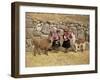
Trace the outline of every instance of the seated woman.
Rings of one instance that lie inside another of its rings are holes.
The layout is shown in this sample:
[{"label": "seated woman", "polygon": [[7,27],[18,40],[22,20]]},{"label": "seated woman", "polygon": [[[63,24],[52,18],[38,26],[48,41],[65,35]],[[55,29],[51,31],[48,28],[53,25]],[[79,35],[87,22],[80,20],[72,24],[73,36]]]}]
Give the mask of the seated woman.
[{"label": "seated woman", "polygon": [[59,36],[60,31],[58,30],[56,30],[50,33],[51,35],[51,37],[50,37],[52,40],[52,48],[55,49],[59,48],[60,46],[60,34]]},{"label": "seated woman", "polygon": [[70,35],[68,31],[64,30],[63,41],[62,47],[64,47],[66,49],[70,48],[71,44],[70,46]]}]

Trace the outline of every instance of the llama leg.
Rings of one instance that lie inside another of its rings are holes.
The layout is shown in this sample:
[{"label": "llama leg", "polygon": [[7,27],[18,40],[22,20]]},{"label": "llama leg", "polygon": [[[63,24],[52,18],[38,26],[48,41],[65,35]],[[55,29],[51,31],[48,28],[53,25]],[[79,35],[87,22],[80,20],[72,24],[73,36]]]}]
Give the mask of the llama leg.
[{"label": "llama leg", "polygon": [[33,53],[34,51],[34,56],[36,56],[36,48],[34,46],[34,50]]},{"label": "llama leg", "polygon": [[45,48],[44,53],[44,54],[48,55],[48,52]]},{"label": "llama leg", "polygon": [[86,45],[87,44],[83,43],[83,51],[86,50]]},{"label": "llama leg", "polygon": [[75,44],[75,52],[79,51],[78,50],[78,46],[79,45]]},{"label": "llama leg", "polygon": [[39,47],[37,51],[39,52],[36,52],[40,55],[41,55],[40,52],[41,54],[41,49]]}]

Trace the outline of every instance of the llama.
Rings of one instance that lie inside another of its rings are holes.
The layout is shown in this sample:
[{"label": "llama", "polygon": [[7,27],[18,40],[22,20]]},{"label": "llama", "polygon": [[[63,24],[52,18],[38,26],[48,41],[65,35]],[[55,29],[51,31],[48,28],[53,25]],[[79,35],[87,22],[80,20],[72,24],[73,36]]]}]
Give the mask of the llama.
[{"label": "llama", "polygon": [[36,56],[37,52],[39,54],[43,52],[44,54],[48,55],[48,50],[50,49],[51,45],[51,44],[48,38],[44,37],[46,38],[37,37],[33,37],[32,40],[32,42],[34,46],[33,53],[34,51],[34,56]]}]

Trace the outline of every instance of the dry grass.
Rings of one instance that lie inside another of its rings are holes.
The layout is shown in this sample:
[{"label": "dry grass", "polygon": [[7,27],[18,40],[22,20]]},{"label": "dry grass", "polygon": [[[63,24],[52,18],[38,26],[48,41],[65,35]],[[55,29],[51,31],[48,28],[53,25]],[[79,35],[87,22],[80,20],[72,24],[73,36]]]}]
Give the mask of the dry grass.
[{"label": "dry grass", "polygon": [[89,64],[89,51],[85,51],[83,52],[76,52],[78,53],[72,52],[66,52],[68,53],[60,52],[56,52],[58,53],[52,52],[48,52],[48,56],[44,54],[33,56],[32,52],[26,52],[26,67],[30,67],[43,66],[57,66],[70,65],[74,65],[85,64]]},{"label": "dry grass", "polygon": [[54,21],[53,22],[59,21],[58,22],[60,21],[65,22],[63,21],[68,22],[74,22],[72,21],[77,22],[75,21],[87,24],[89,23],[89,16],[87,15],[82,15],[70,14],[66,14],[52,13],[37,13],[27,12],[26,15],[28,15],[32,17],[32,19],[37,19],[45,22],[46,21],[52,21],[50,22]]}]

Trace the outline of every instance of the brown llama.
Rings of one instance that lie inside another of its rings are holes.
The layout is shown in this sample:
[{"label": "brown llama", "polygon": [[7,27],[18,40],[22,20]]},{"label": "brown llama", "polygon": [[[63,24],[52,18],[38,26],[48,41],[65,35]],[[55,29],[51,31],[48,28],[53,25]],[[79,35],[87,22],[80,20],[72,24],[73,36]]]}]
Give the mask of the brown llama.
[{"label": "brown llama", "polygon": [[43,52],[44,54],[48,55],[48,51],[50,48],[51,43],[50,43],[49,39],[45,37],[46,38],[34,37],[32,39],[32,43],[34,46],[33,53],[34,51],[34,56],[36,56],[36,54],[39,54]]}]

